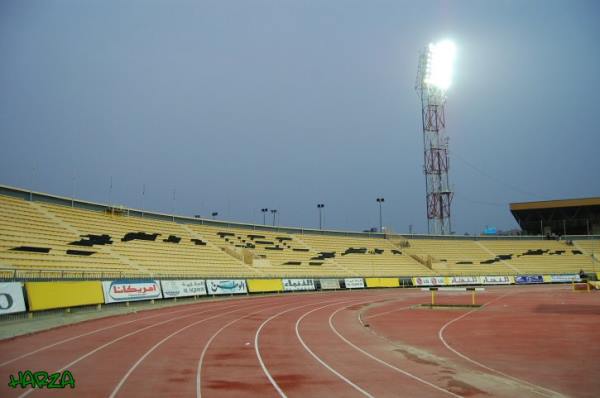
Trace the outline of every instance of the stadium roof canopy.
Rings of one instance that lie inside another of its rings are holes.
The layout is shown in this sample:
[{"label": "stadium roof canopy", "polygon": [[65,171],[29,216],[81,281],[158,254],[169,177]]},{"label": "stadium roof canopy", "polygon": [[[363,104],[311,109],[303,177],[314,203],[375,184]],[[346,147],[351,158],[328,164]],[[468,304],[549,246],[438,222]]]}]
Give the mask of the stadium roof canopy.
[{"label": "stadium roof canopy", "polygon": [[594,197],[590,198],[568,199],[511,203],[510,210],[523,231],[527,234],[560,235],[579,235],[600,234],[600,197]]}]

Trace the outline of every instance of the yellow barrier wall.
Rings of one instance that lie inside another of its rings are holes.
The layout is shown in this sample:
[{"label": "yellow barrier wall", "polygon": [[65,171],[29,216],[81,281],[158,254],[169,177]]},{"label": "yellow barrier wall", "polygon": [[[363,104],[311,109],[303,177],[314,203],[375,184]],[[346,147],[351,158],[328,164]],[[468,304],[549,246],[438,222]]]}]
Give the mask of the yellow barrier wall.
[{"label": "yellow barrier wall", "polygon": [[543,275],[543,281],[546,283],[551,283],[552,281],[552,279],[550,275]]},{"label": "yellow barrier wall", "polygon": [[101,281],[78,281],[76,282],[26,282],[25,287],[27,294],[30,311],[35,311],[49,309],[71,307],[104,303]]},{"label": "yellow barrier wall", "polygon": [[365,278],[366,283],[367,287],[371,288],[372,287],[399,287],[399,279],[397,278]]},{"label": "yellow barrier wall", "polygon": [[283,285],[281,279],[247,279],[247,284],[249,292],[272,292],[283,291]]}]

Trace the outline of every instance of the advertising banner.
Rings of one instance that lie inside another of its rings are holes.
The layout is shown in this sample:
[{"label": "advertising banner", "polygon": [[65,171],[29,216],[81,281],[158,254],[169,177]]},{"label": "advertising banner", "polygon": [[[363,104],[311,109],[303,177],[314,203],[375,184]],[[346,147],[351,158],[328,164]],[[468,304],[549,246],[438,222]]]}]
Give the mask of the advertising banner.
[{"label": "advertising banner", "polygon": [[7,283],[0,283],[0,315],[27,311],[26,310],[25,304],[22,287],[21,283],[17,282],[11,282]]},{"label": "advertising banner", "polygon": [[199,296],[207,295],[205,280],[196,279],[194,280],[161,280],[162,292],[164,298],[180,297]]},{"label": "advertising banner", "polygon": [[452,277],[448,277],[448,283],[451,285],[470,285],[479,284],[481,283],[479,277],[475,276],[454,276]]},{"label": "advertising banner", "polygon": [[443,277],[417,277],[413,278],[413,285],[416,286],[436,286],[445,285],[445,278]]},{"label": "advertising banner", "polygon": [[247,287],[249,292],[278,292],[283,291],[283,287],[281,279],[247,279]]},{"label": "advertising banner", "polygon": [[346,278],[344,279],[345,283],[345,287],[348,289],[356,289],[363,288],[365,287],[363,278]]},{"label": "advertising banner", "polygon": [[148,279],[119,279],[121,280],[103,281],[102,284],[104,295],[105,303],[109,303],[144,300],[158,299],[162,298],[162,293],[160,284],[158,280]]},{"label": "advertising banner", "polygon": [[29,310],[32,311],[61,308],[67,308],[79,306],[99,304],[105,303],[101,281],[58,281],[56,282],[26,282],[25,286],[28,298]]},{"label": "advertising banner", "polygon": [[339,279],[321,279],[320,282],[322,291],[323,290],[329,290],[340,289]]},{"label": "advertising banner", "polygon": [[563,274],[561,275],[549,275],[550,282],[580,282],[581,280],[580,276],[577,274]]},{"label": "advertising banner", "polygon": [[285,291],[300,291],[315,290],[314,282],[313,279],[283,279],[283,287]]},{"label": "advertising banner", "polygon": [[235,279],[237,280],[207,280],[206,282],[208,294],[212,295],[235,294],[243,294],[247,293],[247,286],[245,280]]},{"label": "advertising banner", "polygon": [[511,284],[511,278],[508,276],[483,276],[479,279],[481,279],[482,284],[492,284],[496,285],[503,284]]},{"label": "advertising banner", "polygon": [[528,284],[539,283],[543,283],[543,276],[541,275],[518,275],[520,276],[515,276],[515,283],[520,284]]},{"label": "advertising banner", "polygon": [[398,287],[400,286],[398,278],[387,278],[385,277],[377,278],[373,277],[375,278],[365,278],[367,287],[371,288],[382,287]]}]

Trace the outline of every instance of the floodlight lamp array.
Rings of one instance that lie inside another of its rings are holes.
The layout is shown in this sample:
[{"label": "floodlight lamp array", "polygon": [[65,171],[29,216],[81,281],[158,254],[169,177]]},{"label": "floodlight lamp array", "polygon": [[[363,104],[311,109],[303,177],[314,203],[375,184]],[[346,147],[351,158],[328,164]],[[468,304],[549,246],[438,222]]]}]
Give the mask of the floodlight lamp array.
[{"label": "floodlight lamp array", "polygon": [[443,40],[437,43],[431,43],[428,47],[426,57],[425,71],[423,79],[424,85],[431,89],[437,89],[443,93],[447,91],[452,82],[454,60],[456,55],[456,46],[451,40]]}]

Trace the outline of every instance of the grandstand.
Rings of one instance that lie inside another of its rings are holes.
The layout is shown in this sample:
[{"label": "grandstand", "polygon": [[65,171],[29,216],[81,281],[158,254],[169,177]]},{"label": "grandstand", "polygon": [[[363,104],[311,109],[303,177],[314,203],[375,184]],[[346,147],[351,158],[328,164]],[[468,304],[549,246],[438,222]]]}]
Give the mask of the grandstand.
[{"label": "grandstand", "polygon": [[139,211],[32,192],[0,185],[0,263],[4,278],[109,278],[135,276],[140,277],[264,278],[271,277],[396,277],[473,275],[566,274],[596,271],[591,252],[600,252],[600,241],[581,237],[569,237],[563,240],[546,240],[539,237],[478,237],[392,236],[374,233],[323,231],[262,226],[251,224],[231,223]]}]

